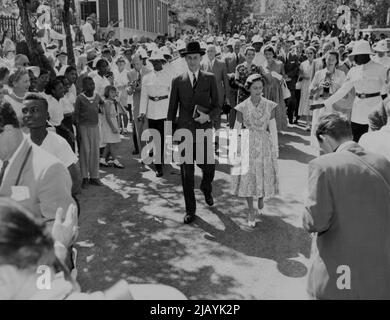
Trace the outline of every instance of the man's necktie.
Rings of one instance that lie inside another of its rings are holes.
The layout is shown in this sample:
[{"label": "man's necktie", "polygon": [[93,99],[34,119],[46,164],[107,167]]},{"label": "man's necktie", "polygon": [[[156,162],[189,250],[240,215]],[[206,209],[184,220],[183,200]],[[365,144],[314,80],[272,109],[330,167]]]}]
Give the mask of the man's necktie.
[{"label": "man's necktie", "polygon": [[2,167],[0,173],[0,187],[2,183],[4,177],[5,171],[9,163],[8,161],[4,161],[2,165]]},{"label": "man's necktie", "polygon": [[62,66],[61,62],[57,67],[57,70],[60,71],[62,67]]},{"label": "man's necktie", "polygon": [[195,88],[197,84],[197,79],[195,73],[193,73],[193,88]]},{"label": "man's necktie", "polygon": [[237,55],[236,53],[236,65],[240,64],[239,63],[238,53]]}]

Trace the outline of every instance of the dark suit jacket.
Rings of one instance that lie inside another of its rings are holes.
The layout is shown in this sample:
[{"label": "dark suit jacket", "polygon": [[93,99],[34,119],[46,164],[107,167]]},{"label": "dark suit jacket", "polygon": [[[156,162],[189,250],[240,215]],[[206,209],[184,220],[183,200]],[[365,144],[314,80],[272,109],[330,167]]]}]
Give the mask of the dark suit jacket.
[{"label": "dark suit jacket", "polygon": [[295,90],[295,86],[299,76],[299,71],[300,63],[299,59],[297,55],[290,52],[290,53],[287,54],[286,61],[284,65],[284,68],[286,75],[292,80],[287,82],[288,87],[290,90],[293,89]]},{"label": "dark suit jacket", "polygon": [[240,54],[238,56],[238,64],[237,62],[235,53],[232,53],[225,58],[225,62],[227,69],[227,74],[234,74],[238,65],[244,62],[245,62],[245,57]]},{"label": "dark suit jacket", "polygon": [[[217,118],[221,111],[218,101],[218,90],[215,76],[213,74],[204,72],[200,70],[197,82],[197,86],[193,89],[187,72],[175,78],[172,82],[172,86],[167,120],[175,123],[177,112],[179,109],[179,113],[176,125],[177,129],[185,128],[191,130],[195,142],[195,137],[196,129],[208,129],[212,128],[212,124]],[[199,105],[209,109],[210,122],[207,122],[203,125],[193,120],[193,116],[195,105]]]},{"label": "dark suit jacket", "polygon": [[[306,206],[307,211],[304,216],[303,225],[310,232],[319,232],[316,243],[317,249],[312,266],[308,276],[308,290],[311,295],[320,299],[390,299],[390,190],[386,186],[384,179],[390,186],[390,162],[382,156],[367,152],[358,144],[351,142],[340,151],[322,156],[310,162],[309,167],[309,194]],[[340,274],[339,266],[348,266],[351,273],[351,290],[340,290],[337,285]],[[379,175],[364,164],[362,160],[368,163],[382,175],[383,179]]]},{"label": "dark suit jacket", "polygon": [[214,74],[217,83],[219,107],[222,107],[225,97],[226,96],[230,97],[230,88],[227,76],[227,69],[225,63],[216,59],[214,61],[213,68],[211,68],[211,62],[207,59],[201,62],[201,70]]}]

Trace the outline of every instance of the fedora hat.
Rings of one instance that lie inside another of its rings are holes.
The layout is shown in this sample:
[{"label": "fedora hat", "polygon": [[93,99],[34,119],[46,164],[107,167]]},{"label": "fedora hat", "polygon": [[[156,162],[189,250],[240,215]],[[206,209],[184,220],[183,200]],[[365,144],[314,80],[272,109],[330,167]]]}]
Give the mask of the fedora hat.
[{"label": "fedora hat", "polygon": [[198,54],[203,55],[205,54],[205,50],[201,48],[200,43],[198,42],[189,42],[186,48],[186,50],[180,55],[183,57],[189,54]]},{"label": "fedora hat", "polygon": [[365,40],[358,40],[354,45],[352,53],[351,52],[350,56],[361,55],[372,55],[374,54],[371,49],[369,42]]},{"label": "fedora hat", "polygon": [[386,40],[382,40],[380,41],[375,44],[374,43],[373,49],[374,51],[379,52],[388,52],[390,51],[390,47],[388,47],[388,44]]}]

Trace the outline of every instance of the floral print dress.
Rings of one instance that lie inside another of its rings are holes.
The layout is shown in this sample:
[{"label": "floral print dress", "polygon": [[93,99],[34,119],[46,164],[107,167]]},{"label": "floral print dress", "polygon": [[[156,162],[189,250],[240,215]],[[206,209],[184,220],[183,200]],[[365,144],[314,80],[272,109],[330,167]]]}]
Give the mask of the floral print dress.
[{"label": "floral print dress", "polygon": [[254,105],[249,97],[248,99],[236,106],[235,109],[243,114],[243,124],[248,131],[241,131],[241,144],[245,146],[241,148],[241,164],[232,168],[232,193],[237,196],[242,197],[269,198],[279,194],[279,187],[278,168],[276,150],[277,150],[273,144],[271,136],[268,130],[272,112],[277,106],[277,104],[263,97],[257,106]]}]

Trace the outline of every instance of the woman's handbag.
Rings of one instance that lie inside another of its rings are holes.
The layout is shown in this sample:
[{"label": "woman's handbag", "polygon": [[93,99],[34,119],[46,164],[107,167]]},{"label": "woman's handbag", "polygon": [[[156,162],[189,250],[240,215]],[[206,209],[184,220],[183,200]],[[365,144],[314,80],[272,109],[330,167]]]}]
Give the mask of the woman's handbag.
[{"label": "woman's handbag", "polygon": [[283,99],[289,99],[291,97],[291,93],[287,86],[286,82],[283,80],[281,85],[282,87],[283,95]]},{"label": "woman's handbag", "polygon": [[296,85],[296,90],[301,90],[302,88],[302,79],[303,78],[299,77],[297,82]]}]

